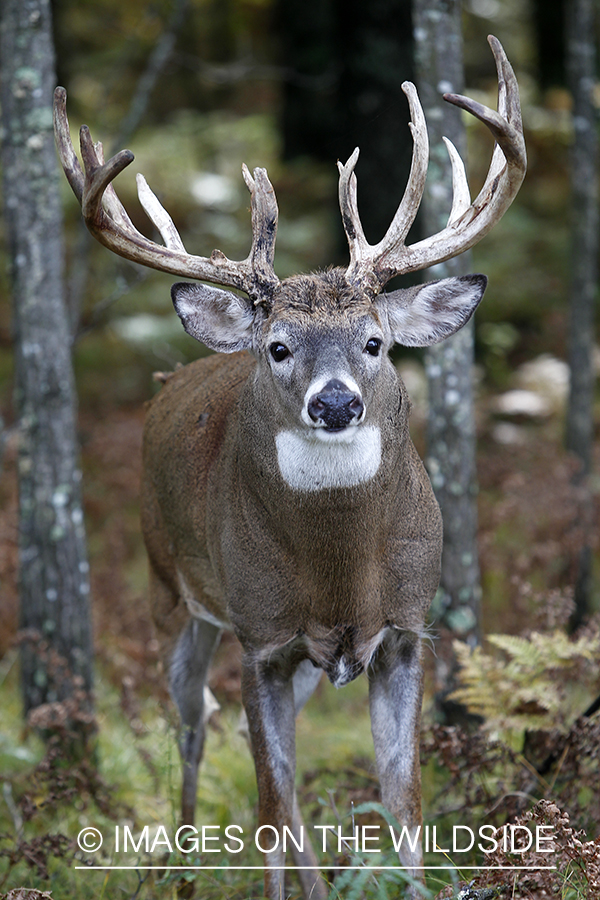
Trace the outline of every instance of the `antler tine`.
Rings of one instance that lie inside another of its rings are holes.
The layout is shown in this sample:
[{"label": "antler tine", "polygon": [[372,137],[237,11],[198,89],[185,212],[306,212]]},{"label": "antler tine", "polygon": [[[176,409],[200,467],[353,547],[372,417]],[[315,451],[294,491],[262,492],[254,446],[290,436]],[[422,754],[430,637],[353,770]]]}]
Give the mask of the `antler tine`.
[{"label": "antler tine", "polygon": [[492,50],[496,65],[499,85],[498,90],[498,112],[510,122],[517,130],[522,130],[522,117],[516,78],[510,63],[499,40],[494,35],[488,35],[488,42]]},{"label": "antler tine", "polygon": [[[126,228],[135,230],[135,228],[117,195],[111,183],[106,188],[102,198],[103,204],[111,218],[118,224]],[[104,159],[103,146],[101,142],[94,142],[94,148],[100,164],[104,165]]]},{"label": "antler tine", "polygon": [[[515,165],[522,166],[525,153],[520,110],[518,103],[518,90],[515,76],[505,56],[504,59],[513,79],[506,81],[506,102],[507,110],[506,115],[502,115],[500,111],[494,111],[472,99],[462,95],[450,94],[444,94],[443,99],[469,112],[485,124],[493,135],[506,161]],[[517,92],[517,109],[514,108],[514,92]],[[502,78],[502,70],[499,65],[499,78]],[[498,94],[500,99],[503,92],[501,87]]]},{"label": "antler tine", "polygon": [[505,170],[509,179],[515,177],[518,181],[517,190],[520,185],[526,169],[526,156],[517,83],[514,73],[499,41],[494,36],[489,36],[488,40],[494,54],[498,77],[498,112],[492,110],[467,97],[451,94],[444,94],[444,99],[469,112],[485,124],[494,136],[496,143],[487,178],[474,206],[489,194],[498,176]]},{"label": "antler tine", "polygon": [[[358,212],[356,195],[357,183],[354,171],[359,152],[357,148],[344,167],[338,162],[340,174],[339,192],[342,217],[350,248],[350,265],[347,271],[348,280],[369,281],[369,272],[373,258],[377,258],[403,244],[417,214],[424,191],[428,166],[429,146],[426,122],[415,86],[410,82],[404,82],[401,87],[408,99],[411,118],[409,126],[413,139],[413,151],[410,174],[404,194],[391,224],[381,242],[373,247],[367,243]],[[379,292],[381,286],[376,279],[372,287],[375,293]]]},{"label": "antler tine", "polygon": [[100,242],[116,253],[135,262],[175,275],[234,287],[244,291],[256,301],[268,301],[279,282],[273,268],[274,248],[277,218],[277,206],[273,189],[264,170],[255,170],[256,187],[253,191],[252,208],[253,242],[248,258],[240,261],[229,260],[221,251],[215,249],[209,258],[188,254],[171,218],[140,175],[137,180],[140,203],[165,240],[165,247],[143,236],[134,226],[113,189],[112,181],[134,158],[130,151],[124,149],[104,163],[101,144],[94,145],[87,127],[83,125],[80,134],[83,170],[78,160],[71,142],[66,110],[66,92],[63,87],[55,90],[54,120],[56,137],[60,158],[68,180],[81,206],[87,227]]},{"label": "antler tine", "polygon": [[490,35],[488,41],[492,49],[496,64],[498,79],[498,111],[496,112],[463,95],[444,94],[444,99],[469,112],[485,124],[489,129],[497,142],[494,151],[487,178],[474,205],[476,206],[479,199],[487,196],[498,175],[506,168],[509,176],[514,175],[519,179],[517,189],[524,177],[526,166],[526,154],[524,141],[521,111],[516,77],[500,43],[494,36]]},{"label": "antler tine", "polygon": [[[487,37],[495,59],[498,82],[498,95],[497,108],[500,116],[512,123],[517,120],[522,131],[520,106],[517,101],[516,111],[513,105],[509,110],[508,105],[507,79],[506,74],[510,79],[510,74],[514,75],[499,43],[496,38],[491,35]],[[503,168],[505,163],[505,158],[500,145],[496,143],[494,149],[487,180],[492,181]],[[509,66],[510,73],[506,73],[505,64]]]},{"label": "antler tine", "polygon": [[516,195],[526,172],[526,155],[517,82],[511,66],[499,41],[491,35],[488,39],[495,58],[499,82],[498,112],[462,95],[444,94],[444,99],[466,110],[484,123],[494,136],[496,143],[487,178],[477,198],[471,201],[463,162],[451,142],[444,138],[450,156],[453,182],[453,203],[447,226],[439,233],[407,247],[404,242],[422,195],[426,168],[423,158],[424,141],[414,134],[426,130],[424,121],[416,123],[420,108],[417,99],[411,103],[412,129],[415,142],[411,180],[392,224],[383,240],[376,246],[365,245],[358,265],[352,260],[345,276],[351,281],[360,283],[366,291],[378,293],[394,275],[420,270],[444,261],[468,249],[484,237],[505,212]]},{"label": "antler tine", "polygon": [[268,278],[273,271],[275,246],[278,220],[278,207],[273,187],[264,168],[255,168],[253,178],[247,166],[243,163],[242,172],[246,184],[251,194],[252,244],[249,256],[254,270],[261,273],[262,277]]},{"label": "antler tine", "polygon": [[171,217],[161,204],[156,196],[148,185],[143,175],[138,173],[136,179],[139,200],[146,213],[159,231],[167,248],[184,253],[186,253],[184,245]]},{"label": "antler tine", "polygon": [[348,240],[350,251],[350,268],[359,264],[365,252],[369,247],[364,234],[358,211],[357,200],[357,179],[354,171],[359,155],[359,149],[357,146],[345,164],[343,164],[338,160],[337,166],[340,173],[338,195],[343,225]]},{"label": "antler tine", "polygon": [[454,144],[447,137],[442,137],[448,152],[451,164],[452,172],[453,202],[451,211],[448,220],[448,225],[454,224],[464,214],[471,204],[471,197],[464,164]]},{"label": "antler tine", "polygon": [[429,154],[429,143],[425,118],[415,85],[410,82],[403,82],[402,89],[408,98],[411,115],[409,126],[413,139],[413,151],[410,174],[404,195],[388,231],[378,247],[396,246],[403,243],[416,217],[424,192],[427,173]]},{"label": "antler tine", "polygon": [[53,114],[55,137],[60,159],[66,176],[72,189],[81,205],[84,182],[84,175],[72,143],[66,108],[67,91],[61,87],[56,87],[54,94],[54,101]]},{"label": "antler tine", "polygon": [[134,154],[127,150],[123,150],[111,158],[107,162],[103,162],[102,144],[94,145],[88,127],[84,125],[80,130],[80,137],[81,151],[85,173],[84,185],[81,203],[85,221],[96,227],[101,227],[104,219],[102,204],[103,195],[111,182],[121,172],[134,160]]}]

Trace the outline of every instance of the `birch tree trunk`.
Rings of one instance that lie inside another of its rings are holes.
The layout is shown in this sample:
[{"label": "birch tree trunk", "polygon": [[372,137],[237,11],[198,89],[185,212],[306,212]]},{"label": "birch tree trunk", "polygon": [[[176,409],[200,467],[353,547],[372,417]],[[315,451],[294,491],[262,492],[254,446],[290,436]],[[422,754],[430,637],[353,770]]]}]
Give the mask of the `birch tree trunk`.
[{"label": "birch tree trunk", "polygon": [[[473,348],[473,327],[471,322],[455,335],[426,351],[426,367],[429,395],[429,409],[426,464],[443,515],[444,539],[441,582],[433,613],[436,625],[441,631],[441,644],[436,655],[436,689],[443,695],[451,691],[453,663],[451,640],[455,637],[475,645],[480,637],[480,577],[477,544],[477,486],[475,452],[475,432],[472,390]],[[442,92],[464,93],[461,14],[461,0],[413,0],[413,12],[417,82],[428,126],[431,151],[429,173],[424,199],[424,234],[434,234],[445,227],[452,204],[451,165],[441,136],[448,136],[465,160],[465,135],[460,111],[442,100]],[[470,271],[470,253],[465,253],[427,271],[427,280],[465,274]]]},{"label": "birch tree trunk", "polygon": [[52,129],[52,93],[55,85],[50,0],[2,0],[0,51],[1,55],[2,159],[5,210],[12,271],[15,353],[15,404],[19,430],[20,625],[26,639],[22,641],[21,666],[25,713],[45,703],[77,696],[79,703],[89,709],[92,655],[89,603],[89,585],[76,436],[76,399],[71,360],[71,338],[64,298],[62,221],[57,164]]},{"label": "birch tree trunk", "polygon": [[[599,237],[598,210],[598,151],[597,114],[593,94],[596,82],[595,13],[595,0],[570,0],[566,7],[567,57],[567,77],[573,100],[573,140],[570,159],[571,197],[571,261],[569,349],[570,387],[566,428],[566,447],[578,457],[580,465],[577,481],[584,492],[582,516],[587,519],[591,516],[591,498],[588,484],[592,462],[594,378],[593,366],[594,306],[597,289],[597,261]],[[575,589],[575,609],[570,625],[575,629],[589,615],[592,571],[592,553],[589,544],[580,550]]]}]

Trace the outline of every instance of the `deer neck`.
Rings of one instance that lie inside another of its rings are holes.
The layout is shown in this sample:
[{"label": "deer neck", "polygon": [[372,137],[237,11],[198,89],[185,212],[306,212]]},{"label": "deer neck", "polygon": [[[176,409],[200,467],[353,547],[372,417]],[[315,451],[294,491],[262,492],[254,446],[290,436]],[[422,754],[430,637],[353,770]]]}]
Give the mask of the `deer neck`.
[{"label": "deer neck", "polygon": [[395,374],[385,389],[394,393],[393,414],[385,398],[381,403],[388,411],[386,416],[373,416],[372,420],[356,428],[356,434],[336,442],[325,441],[279,421],[254,385],[249,382],[247,403],[242,400],[236,438],[236,479],[241,490],[248,493],[266,511],[280,533],[297,534],[300,519],[310,524],[308,531],[333,534],[338,545],[346,529],[340,529],[340,522],[347,520],[366,528],[375,516],[380,523],[390,516],[390,497],[397,496],[413,458],[408,448],[411,443],[408,431],[409,401]]}]

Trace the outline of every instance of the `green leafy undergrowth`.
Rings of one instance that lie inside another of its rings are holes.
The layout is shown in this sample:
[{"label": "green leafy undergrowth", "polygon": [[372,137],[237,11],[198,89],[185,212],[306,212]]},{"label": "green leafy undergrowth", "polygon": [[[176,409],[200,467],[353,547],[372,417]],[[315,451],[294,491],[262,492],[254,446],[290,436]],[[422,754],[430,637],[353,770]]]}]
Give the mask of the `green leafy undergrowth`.
[{"label": "green leafy undergrowth", "polygon": [[600,635],[583,635],[573,640],[563,631],[557,630],[548,634],[534,632],[528,637],[497,634],[487,636],[486,641],[499,652],[486,652],[480,645],[474,648],[456,641],[454,647],[460,669],[458,677],[460,685],[452,695],[453,699],[463,704],[473,713],[483,718],[487,731],[516,732],[541,728],[566,730],[571,726],[578,710],[582,711],[597,691],[600,683],[597,664],[600,653]]}]

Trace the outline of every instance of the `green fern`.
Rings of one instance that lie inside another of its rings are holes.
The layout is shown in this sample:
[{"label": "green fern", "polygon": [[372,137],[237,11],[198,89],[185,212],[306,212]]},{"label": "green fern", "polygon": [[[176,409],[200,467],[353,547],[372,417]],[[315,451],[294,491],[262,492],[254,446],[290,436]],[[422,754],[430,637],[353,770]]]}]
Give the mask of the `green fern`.
[{"label": "green fern", "polygon": [[592,665],[600,655],[600,637],[582,637],[573,642],[562,630],[547,634],[532,633],[528,638],[510,635],[490,635],[487,640],[498,652],[487,653],[480,647],[472,648],[458,641],[454,643],[455,654],[460,665],[458,677],[460,685],[452,694],[450,698],[463,704],[472,712],[483,717],[487,730],[567,729],[574,717],[575,692],[587,689],[591,692],[598,687],[597,666]]}]

